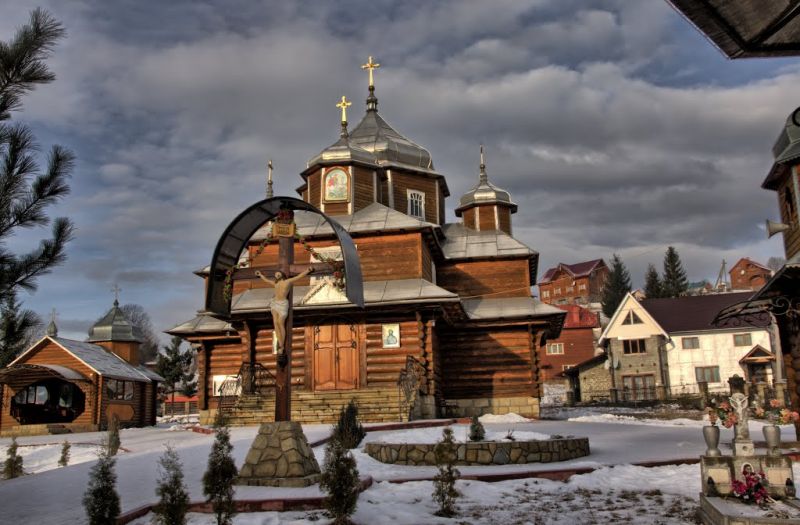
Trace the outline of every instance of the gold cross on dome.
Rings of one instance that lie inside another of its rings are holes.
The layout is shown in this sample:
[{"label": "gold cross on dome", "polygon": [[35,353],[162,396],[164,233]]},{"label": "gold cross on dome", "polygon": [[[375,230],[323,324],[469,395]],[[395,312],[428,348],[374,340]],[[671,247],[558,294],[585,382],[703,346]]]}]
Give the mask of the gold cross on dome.
[{"label": "gold cross on dome", "polygon": [[346,100],[346,96],[342,96],[340,102],[336,104],[336,107],[341,108],[341,122],[347,122],[347,118],[346,113],[347,107],[351,106],[352,102]]},{"label": "gold cross on dome", "polygon": [[373,70],[379,68],[381,64],[373,62],[373,57],[369,55],[367,63],[361,65],[361,69],[367,69],[369,73],[369,87],[374,87]]},{"label": "gold cross on dome", "polygon": [[115,283],[111,290],[115,295],[115,303],[119,303],[119,293],[123,290]]}]

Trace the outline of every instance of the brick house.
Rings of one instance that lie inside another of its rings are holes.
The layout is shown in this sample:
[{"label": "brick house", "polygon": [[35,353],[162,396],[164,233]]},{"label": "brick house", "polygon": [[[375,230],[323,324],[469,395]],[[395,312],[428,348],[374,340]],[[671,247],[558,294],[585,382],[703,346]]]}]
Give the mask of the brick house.
[{"label": "brick house", "polygon": [[595,356],[596,342],[600,335],[600,321],[597,314],[581,306],[573,305],[556,305],[556,307],[567,312],[563,327],[560,336],[556,339],[547,341],[545,346],[539,348],[540,376],[543,386],[543,404],[562,403],[566,401],[567,381],[561,372]]},{"label": "brick house", "polygon": [[548,269],[538,283],[541,301],[550,304],[586,304],[600,301],[602,290],[609,270],[602,258],[573,264],[559,263],[556,267]]},{"label": "brick house", "polygon": [[773,274],[772,270],[765,266],[748,258],[741,258],[729,271],[732,290],[747,290],[758,291],[767,283]]},{"label": "brick house", "polygon": [[624,401],[660,399],[685,393],[698,393],[698,382],[706,382],[710,390],[725,389],[727,377],[737,374],[751,380],[763,380],[771,375],[769,363],[762,363],[759,369],[754,368],[756,359],[747,357],[757,353],[760,359],[771,356],[770,338],[765,326],[716,326],[711,324],[718,311],[747,299],[752,294],[745,292],[681,297],[637,300],[630,293],[625,297],[600,338],[600,345],[605,347],[610,361],[612,387]]}]

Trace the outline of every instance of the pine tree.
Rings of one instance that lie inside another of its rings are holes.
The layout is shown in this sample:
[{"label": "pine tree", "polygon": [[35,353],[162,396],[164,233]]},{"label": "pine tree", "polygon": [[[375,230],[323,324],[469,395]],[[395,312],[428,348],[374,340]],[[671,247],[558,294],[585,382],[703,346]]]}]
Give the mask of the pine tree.
[{"label": "pine tree", "polygon": [[58,463],[59,467],[64,467],[68,465],[70,457],[70,453],[71,445],[69,441],[65,440],[62,445],[61,454]]},{"label": "pine tree", "polygon": [[455,501],[461,495],[454,486],[461,473],[454,466],[456,459],[456,446],[452,429],[447,426],[443,431],[442,440],[438,442],[434,450],[438,472],[434,478],[434,499],[439,506],[436,516],[451,517],[456,514]]},{"label": "pine tree", "polygon": [[83,503],[87,516],[89,525],[115,525],[120,513],[120,499],[116,489],[115,459],[107,454],[107,451],[102,451],[99,456],[97,463],[93,466],[90,472],[89,484],[83,498]]},{"label": "pine tree", "polygon": [[235,514],[234,495],[234,484],[237,474],[237,469],[231,454],[233,448],[230,442],[229,429],[221,423],[216,429],[216,437],[208,461],[208,466],[203,478],[203,490],[207,502],[211,503],[216,519],[217,525],[230,525]]},{"label": "pine tree", "polygon": [[351,399],[347,406],[340,411],[339,419],[332,432],[332,440],[337,440],[347,449],[353,449],[357,447],[364,437],[366,433],[361,423],[358,418],[358,407],[354,400]]},{"label": "pine tree", "polygon": [[469,432],[469,441],[483,441],[485,437],[485,429],[479,419],[477,415],[472,416]]},{"label": "pine tree", "polygon": [[174,401],[178,386],[186,377],[192,362],[192,354],[189,352],[183,352],[181,346],[183,341],[180,337],[174,336],[170,341],[170,345],[164,348],[164,353],[158,355],[156,367],[156,372],[165,379],[164,384],[167,392],[172,394],[172,403],[174,411]]},{"label": "pine tree", "polygon": [[38,148],[30,127],[21,123],[10,124],[11,112],[22,109],[22,97],[39,85],[51,82],[56,78],[45,63],[56,44],[65,34],[64,27],[43,9],[34,9],[27,23],[19,28],[13,38],[8,41],[0,41],[0,299],[4,304],[20,290],[34,291],[38,277],[46,274],[66,259],[65,248],[73,235],[73,224],[66,218],[58,218],[52,221],[51,237],[41,241],[38,247],[27,253],[15,254],[8,250],[8,240],[21,230],[49,225],[50,221],[45,208],[56,203],[69,193],[67,180],[74,165],[74,156],[70,151],[59,146],[52,147],[48,155],[45,168],[41,171],[37,157]]},{"label": "pine tree", "polygon": [[625,295],[631,291],[631,282],[629,273],[619,255],[613,254],[611,269],[607,279],[606,279],[602,293],[602,311],[608,318],[612,317]]},{"label": "pine tree", "polygon": [[683,267],[677,250],[673,247],[669,246],[665,254],[663,266],[663,297],[679,297],[685,295],[688,290],[689,285],[686,273]]},{"label": "pine tree", "polygon": [[5,367],[34,342],[33,340],[42,325],[41,318],[31,310],[22,309],[21,304],[16,298],[16,293],[12,291],[8,293],[0,306],[0,368]]},{"label": "pine tree", "polygon": [[107,454],[112,457],[116,455],[121,445],[120,435],[119,420],[117,416],[113,415],[109,423],[106,446]]},{"label": "pine tree", "polygon": [[655,267],[653,264],[649,264],[645,277],[645,284],[644,291],[646,298],[660,298],[663,294],[663,289],[661,280]]},{"label": "pine tree", "polygon": [[184,481],[184,476],[181,463],[175,449],[168,445],[163,455],[159,461],[160,478],[157,484],[156,491],[159,501],[153,509],[158,525],[185,525],[189,504],[189,496]]},{"label": "pine tree", "polygon": [[12,437],[11,443],[7,451],[7,458],[4,463],[3,476],[4,479],[11,479],[24,475],[23,462],[23,458],[17,453],[18,445],[15,437]]},{"label": "pine tree", "polygon": [[320,481],[320,487],[328,493],[325,503],[328,515],[333,520],[332,525],[344,525],[352,522],[348,519],[355,511],[359,494],[359,475],[354,458],[346,445],[333,436],[326,448],[322,475]]}]

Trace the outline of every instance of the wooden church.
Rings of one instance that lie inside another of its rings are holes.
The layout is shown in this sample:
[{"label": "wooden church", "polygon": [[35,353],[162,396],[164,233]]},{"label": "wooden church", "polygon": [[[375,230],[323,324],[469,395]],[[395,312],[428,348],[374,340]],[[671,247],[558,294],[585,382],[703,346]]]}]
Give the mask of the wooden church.
[{"label": "wooden church", "polygon": [[122,426],[150,426],[155,424],[158,384],[163,378],[142,365],[139,360],[140,335],[126,319],[116,299],[111,309],[91,328],[87,341],[78,341],[58,336],[55,319],[51,320],[45,336],[0,371],[0,435],[27,435],[53,433],[95,431],[105,429],[115,416]]},{"label": "wooden church", "polygon": [[[518,210],[509,193],[490,183],[482,153],[475,186],[461,197],[455,212],[459,222],[446,222],[445,199],[450,195],[445,177],[435,169],[430,153],[392,128],[379,113],[370,60],[364,67],[371,74],[365,115],[352,131],[347,128],[344,97],[342,103],[342,130],[338,141],[310,158],[297,191],[307,201],[341,224],[354,240],[362,268],[365,306],[362,310],[349,303],[330,277],[310,275],[295,286],[291,360],[291,419],[302,422],[334,422],[340,407],[355,398],[365,421],[393,421],[432,417],[514,412],[530,417],[538,417],[540,392],[538,351],[547,339],[559,336],[565,312],[532,298],[531,287],[536,282],[538,253],[512,236],[512,215]],[[231,424],[251,424],[273,420],[275,362],[269,305],[274,290],[255,276],[255,270],[277,264],[278,245],[267,238],[270,227],[265,224],[250,240],[232,280],[231,316],[222,320],[201,314],[167,332],[192,342],[198,353],[200,420],[210,422],[218,409],[225,410]],[[321,217],[305,212],[295,212],[297,231],[311,251],[296,242],[294,262],[305,263],[342,258],[332,230]],[[195,273],[207,279],[208,268]]]}]

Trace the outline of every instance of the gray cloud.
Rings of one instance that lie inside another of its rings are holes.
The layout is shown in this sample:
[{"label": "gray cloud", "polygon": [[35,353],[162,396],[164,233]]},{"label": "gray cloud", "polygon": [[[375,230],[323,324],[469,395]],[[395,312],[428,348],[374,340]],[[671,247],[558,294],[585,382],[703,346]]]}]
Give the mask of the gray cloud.
[{"label": "gray cloud", "polygon": [[[41,141],[65,143],[80,157],[71,195],[57,210],[74,217],[79,231],[67,264],[48,277],[28,303],[42,313],[54,306],[83,318],[96,318],[111,304],[110,284],[123,283],[125,301],[145,305],[159,330],[190,317],[202,302],[201,281],[190,272],[208,263],[216,240],[229,221],[263,192],[266,159],[275,159],[277,192],[293,195],[306,160],[337,139],[338,113],[333,104],[343,94],[354,100],[350,121],[358,121],[366,91],[360,65],[369,53],[383,63],[377,78],[381,114],[400,131],[429,149],[450,187],[449,221],[458,196],[477,180],[477,143],[486,143],[490,179],[511,191],[521,210],[514,218],[516,236],[541,252],[541,267],[622,253],[638,280],[649,260],[659,263],[667,244],[678,245],[692,279],[713,276],[721,259],[750,256],[760,260],[781,252],[780,242],[763,240],[762,220],[776,215],[774,196],[758,187],[771,162],[770,148],[786,115],[795,106],[799,70],[788,62],[726,62],[663,2],[553,0],[417,2],[364,1],[354,2],[104,2],[88,0],[77,3],[51,2],[50,8],[67,26],[70,35],[52,58],[58,81],[31,94],[20,117],[33,123]],[[0,20],[0,36],[24,20],[25,2],[14,2],[16,19]]]}]

